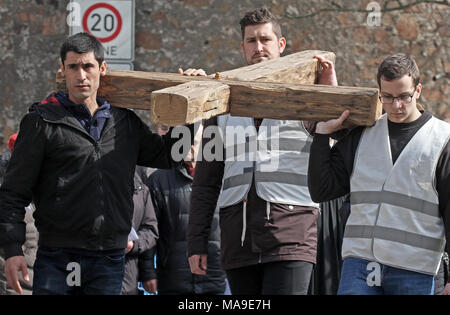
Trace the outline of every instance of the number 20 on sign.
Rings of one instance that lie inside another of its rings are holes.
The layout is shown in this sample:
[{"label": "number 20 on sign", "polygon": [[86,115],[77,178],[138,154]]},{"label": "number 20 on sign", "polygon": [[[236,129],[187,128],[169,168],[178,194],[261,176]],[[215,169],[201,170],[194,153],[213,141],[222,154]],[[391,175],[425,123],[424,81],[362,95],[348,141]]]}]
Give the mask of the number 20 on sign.
[{"label": "number 20 on sign", "polygon": [[130,61],[134,59],[134,1],[96,1],[79,0],[75,1],[71,1],[66,8],[69,13],[67,17],[67,22],[70,27],[70,35],[80,32],[87,32],[96,37],[103,45],[105,49],[105,57],[110,60],[125,60]]}]

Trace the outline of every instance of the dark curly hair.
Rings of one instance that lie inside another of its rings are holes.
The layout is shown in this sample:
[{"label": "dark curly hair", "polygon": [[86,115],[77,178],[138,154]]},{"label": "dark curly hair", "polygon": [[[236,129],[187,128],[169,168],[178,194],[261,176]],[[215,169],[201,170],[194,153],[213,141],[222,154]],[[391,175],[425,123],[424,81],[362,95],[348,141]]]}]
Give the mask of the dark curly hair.
[{"label": "dark curly hair", "polygon": [[253,25],[263,24],[268,23],[272,23],[273,31],[279,40],[282,36],[281,27],[274,15],[266,8],[262,7],[246,13],[240,21],[242,36],[243,39],[245,35],[245,30],[246,26]]},{"label": "dark curly hair", "polygon": [[420,82],[420,73],[417,65],[413,57],[402,53],[398,53],[390,56],[385,59],[384,60],[379,67],[377,77],[377,81],[380,88],[381,86],[381,77],[383,80],[390,81],[402,78],[405,75],[411,76],[416,87]]}]

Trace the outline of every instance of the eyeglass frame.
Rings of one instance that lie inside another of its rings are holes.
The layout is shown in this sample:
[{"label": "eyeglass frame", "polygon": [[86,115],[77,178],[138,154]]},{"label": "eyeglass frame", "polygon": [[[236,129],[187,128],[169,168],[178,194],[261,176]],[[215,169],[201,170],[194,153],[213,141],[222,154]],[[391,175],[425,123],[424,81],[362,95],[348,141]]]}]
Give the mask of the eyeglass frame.
[{"label": "eyeglass frame", "polygon": [[[411,103],[414,95],[417,91],[417,86],[416,86],[413,93],[409,95],[399,96],[395,97],[391,96],[392,100],[392,102],[388,102],[388,103],[382,101],[383,96],[379,94],[379,99],[382,104],[388,104],[386,105],[394,104],[394,103],[397,98],[397,101],[403,104],[407,104]],[[407,96],[409,97],[409,101],[403,101],[399,98],[403,97],[406,97]],[[384,96],[384,97],[388,97],[386,96]]]}]

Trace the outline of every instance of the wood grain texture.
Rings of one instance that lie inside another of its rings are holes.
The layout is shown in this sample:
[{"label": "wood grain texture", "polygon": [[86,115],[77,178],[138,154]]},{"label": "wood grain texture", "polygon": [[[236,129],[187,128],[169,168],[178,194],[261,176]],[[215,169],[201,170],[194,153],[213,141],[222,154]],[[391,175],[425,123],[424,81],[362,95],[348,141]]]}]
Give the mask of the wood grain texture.
[{"label": "wood grain texture", "polygon": [[[114,106],[128,108],[150,110],[151,104],[151,92],[191,81],[211,81],[205,77],[194,77],[184,76],[174,73],[145,72],[141,71],[113,70],[109,69],[106,75],[101,78],[98,92],[98,96],[105,99]],[[56,85],[57,89],[67,93],[66,81],[59,70],[56,77]]]},{"label": "wood grain texture", "polygon": [[[98,92],[98,96],[105,99],[114,106],[128,108],[149,110],[151,106],[151,92],[180,84],[193,81],[206,81],[210,79],[203,77],[194,77],[184,76],[174,73],[165,73],[121,70],[116,70],[108,69],[106,75],[101,78],[100,86]],[[296,53],[261,63],[244,67],[229,71],[221,72],[220,77],[224,79],[251,81],[292,83],[303,84],[314,84],[317,78],[319,66],[318,61],[314,59],[314,55],[319,55],[334,61],[335,57],[334,53],[315,50],[313,51],[305,51]],[[58,71],[56,77],[56,88],[67,93],[66,82],[60,71]],[[208,78],[214,77],[214,74]]]},{"label": "wood grain texture", "polygon": [[[159,91],[153,92],[152,101],[152,122],[165,124],[173,126],[185,123],[190,123],[217,115],[229,113],[234,116],[277,119],[282,120],[295,120],[324,121],[339,117],[344,110],[349,109],[350,113],[348,121],[356,125],[373,125],[381,113],[382,106],[378,98],[378,89],[372,88],[348,87],[344,86],[336,87],[325,85],[304,85],[277,83],[218,80],[217,82],[187,83]],[[208,112],[211,108],[205,108],[209,102],[213,105],[214,112]]]},{"label": "wood grain texture", "polygon": [[[109,70],[101,80],[98,96],[106,99],[114,106],[150,110],[152,122],[166,124],[171,126],[188,123],[227,113],[232,115],[287,120],[305,120],[320,121],[336,118],[346,109],[350,109],[351,113],[348,120],[357,125],[372,125],[381,114],[381,105],[378,99],[378,90],[371,88],[345,87],[336,87],[313,85],[318,80],[319,64],[313,57],[318,55],[334,61],[335,57],[334,53],[319,51],[304,51],[253,65],[204,77],[183,76],[178,74],[119,70]],[[65,81],[58,71],[56,80],[58,89],[66,92]]]},{"label": "wood grain texture", "polygon": [[182,84],[153,92],[151,96],[151,115],[152,123],[163,123],[167,125],[174,126],[181,124],[190,124],[202,119],[207,119],[211,117],[225,113],[229,111],[228,105],[229,103],[230,90],[229,86],[219,82],[209,81],[205,82],[199,81],[195,81]]},{"label": "wood grain texture", "polygon": [[250,116],[258,118],[269,118],[283,120],[294,120],[325,121],[331,119],[338,118],[344,110],[349,109],[351,114],[347,120],[356,125],[373,125],[381,113],[382,106],[378,98],[378,89],[372,88],[348,87],[343,86],[337,87],[322,85],[302,85],[267,83],[245,83],[241,82],[231,85],[230,108],[230,114],[234,116]]},{"label": "wood grain texture", "polygon": [[331,52],[316,50],[309,50],[291,54],[289,55],[259,63],[224,72],[220,72],[220,79],[242,81],[265,82],[291,83],[296,84],[313,84],[317,83],[320,67],[319,61],[313,57],[317,55],[334,62],[336,58],[335,54]]}]

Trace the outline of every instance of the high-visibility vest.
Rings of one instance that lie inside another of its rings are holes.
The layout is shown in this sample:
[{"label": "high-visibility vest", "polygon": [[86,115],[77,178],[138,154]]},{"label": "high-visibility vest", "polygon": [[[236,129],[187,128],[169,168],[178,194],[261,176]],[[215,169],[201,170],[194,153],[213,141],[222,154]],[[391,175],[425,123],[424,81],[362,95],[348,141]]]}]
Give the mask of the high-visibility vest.
[{"label": "high-visibility vest", "polygon": [[285,204],[318,207],[311,199],[307,185],[307,176],[310,146],[312,142],[312,137],[306,130],[302,121],[263,119],[258,131],[255,129],[253,118],[226,115],[218,117],[218,125],[222,131],[226,157],[222,188],[217,205],[221,208],[237,204],[246,198],[254,178],[256,186],[256,191],[259,197],[269,202]]},{"label": "high-visibility vest", "polygon": [[357,257],[399,268],[426,274],[437,274],[445,243],[444,224],[439,212],[439,201],[435,186],[435,173],[438,160],[450,138],[450,125],[433,117],[420,128],[405,147],[393,165],[389,139],[387,115],[383,115],[373,127],[366,128],[363,133],[356,154],[353,173],[351,177],[351,214],[346,224],[342,252],[342,257]]}]

